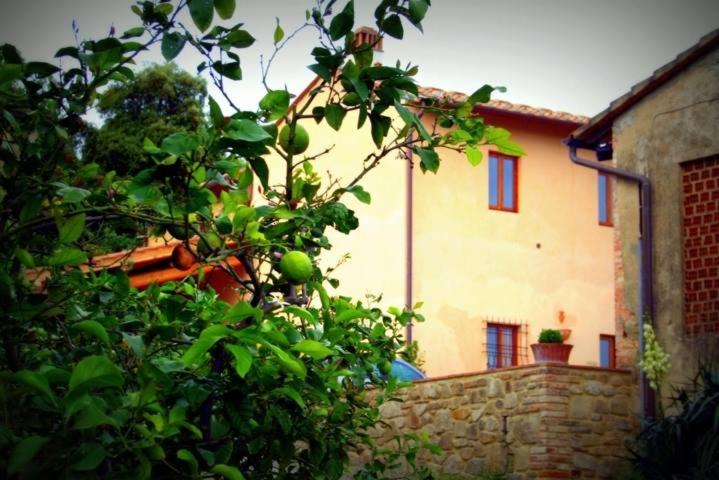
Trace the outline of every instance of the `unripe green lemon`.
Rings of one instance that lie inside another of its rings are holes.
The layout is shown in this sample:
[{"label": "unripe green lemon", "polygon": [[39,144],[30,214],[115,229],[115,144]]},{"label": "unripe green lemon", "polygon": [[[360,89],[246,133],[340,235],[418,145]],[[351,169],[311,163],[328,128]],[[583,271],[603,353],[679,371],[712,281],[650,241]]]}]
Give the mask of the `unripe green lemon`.
[{"label": "unripe green lemon", "polygon": [[295,154],[301,154],[308,148],[309,142],[309,136],[307,131],[300,125],[296,125],[295,130],[295,134],[292,145],[289,144],[290,130],[289,125],[285,125],[281,130],[279,134],[278,142],[280,146],[285,152]]},{"label": "unripe green lemon", "polygon": [[283,255],[279,267],[281,272],[287,279],[295,283],[304,283],[312,277],[313,268],[312,261],[303,251],[291,251]]},{"label": "unripe green lemon", "polygon": [[379,365],[379,369],[381,373],[386,375],[389,374],[392,368],[392,362],[388,360],[386,360]]}]

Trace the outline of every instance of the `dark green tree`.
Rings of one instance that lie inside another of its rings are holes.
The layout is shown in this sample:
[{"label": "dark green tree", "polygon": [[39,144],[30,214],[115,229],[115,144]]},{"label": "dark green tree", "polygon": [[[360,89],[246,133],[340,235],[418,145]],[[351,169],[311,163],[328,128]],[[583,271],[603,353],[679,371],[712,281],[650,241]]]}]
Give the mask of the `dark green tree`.
[{"label": "dark green tree", "polygon": [[113,85],[102,95],[98,104],[98,110],[105,121],[99,129],[89,127],[84,134],[83,159],[86,163],[97,163],[107,171],[114,170],[120,175],[135,173],[148,166],[148,159],[143,144],[145,137],[157,143],[170,134],[178,132],[195,133],[203,123],[203,113],[207,92],[204,80],[179,69],[173,62],[163,65],[154,65],[139,72],[133,81]]}]

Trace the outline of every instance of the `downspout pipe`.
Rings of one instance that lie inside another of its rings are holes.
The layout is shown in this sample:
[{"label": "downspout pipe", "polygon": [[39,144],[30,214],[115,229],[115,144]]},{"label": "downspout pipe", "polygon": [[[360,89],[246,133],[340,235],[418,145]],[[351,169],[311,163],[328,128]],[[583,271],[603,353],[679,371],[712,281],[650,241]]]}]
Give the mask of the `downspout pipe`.
[{"label": "downspout pipe", "polygon": [[[643,328],[645,320],[654,318],[653,266],[652,251],[653,242],[652,235],[653,227],[651,210],[652,204],[651,184],[648,177],[626,170],[602,164],[601,162],[584,159],[578,156],[577,152],[578,148],[594,149],[590,146],[570,136],[566,142],[569,149],[569,156],[572,163],[636,183],[639,188],[640,200],[640,289],[639,328],[640,351],[643,355],[645,347],[644,343]],[[644,372],[641,368],[639,372],[640,386],[640,398],[642,418],[646,421],[651,421],[656,417],[655,400],[655,392],[650,387]]]},{"label": "downspout pipe", "polygon": [[[405,280],[405,302],[407,310],[413,308],[413,208],[414,185],[413,178],[413,152],[412,148],[408,148],[406,152],[406,161],[407,165],[406,172],[406,226],[405,249],[406,253]],[[406,327],[406,341],[409,346],[413,341],[413,327],[411,318]]]}]

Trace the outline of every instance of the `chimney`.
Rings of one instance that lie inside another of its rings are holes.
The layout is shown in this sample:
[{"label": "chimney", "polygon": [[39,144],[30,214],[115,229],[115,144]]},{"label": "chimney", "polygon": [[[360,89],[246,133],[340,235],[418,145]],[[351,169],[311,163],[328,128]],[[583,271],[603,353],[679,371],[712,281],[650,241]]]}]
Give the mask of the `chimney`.
[{"label": "chimney", "polygon": [[380,64],[382,63],[383,49],[383,39],[379,37],[379,32],[371,27],[364,26],[359,28],[355,31],[354,42],[354,46],[358,47],[364,44],[371,45],[373,46],[374,62]]}]

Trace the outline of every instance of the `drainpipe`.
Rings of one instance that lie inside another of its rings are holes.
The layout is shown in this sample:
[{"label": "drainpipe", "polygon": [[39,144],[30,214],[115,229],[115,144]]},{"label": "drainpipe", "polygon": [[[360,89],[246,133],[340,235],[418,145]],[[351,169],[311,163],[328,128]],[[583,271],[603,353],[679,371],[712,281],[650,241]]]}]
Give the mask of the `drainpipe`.
[{"label": "drainpipe", "polygon": [[[406,180],[407,184],[406,191],[406,235],[405,239],[406,247],[406,255],[405,304],[408,309],[412,308],[413,304],[413,189],[413,152],[412,148],[408,148],[406,154],[406,160],[407,164],[406,173]],[[412,321],[410,320],[406,328],[406,339],[408,346],[413,342]]]},{"label": "drainpipe", "polygon": [[[624,179],[634,182],[639,186],[640,200],[640,299],[639,312],[639,330],[640,352],[644,352],[643,326],[645,318],[652,319],[654,302],[653,286],[652,235],[653,228],[651,212],[651,185],[648,177],[622,169],[605,165],[597,161],[586,160],[577,156],[577,148],[592,148],[571,136],[567,142],[570,158],[573,163]],[[644,372],[641,368],[639,372],[640,382],[640,393],[641,413],[643,420],[650,421],[655,418],[655,393],[650,387]]]}]

